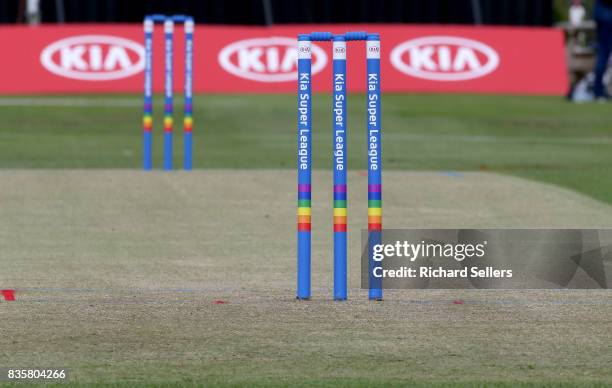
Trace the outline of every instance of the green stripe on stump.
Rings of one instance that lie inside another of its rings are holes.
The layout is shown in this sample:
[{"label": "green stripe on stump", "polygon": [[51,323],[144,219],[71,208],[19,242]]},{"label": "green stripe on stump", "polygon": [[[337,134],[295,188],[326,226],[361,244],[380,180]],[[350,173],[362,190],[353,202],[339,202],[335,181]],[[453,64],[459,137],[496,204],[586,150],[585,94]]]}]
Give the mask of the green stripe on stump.
[{"label": "green stripe on stump", "polygon": [[334,208],[346,208],[346,200],[334,200]]},{"label": "green stripe on stump", "polygon": [[300,199],[299,201],[298,199],[298,207],[311,207],[311,200],[304,199]]}]

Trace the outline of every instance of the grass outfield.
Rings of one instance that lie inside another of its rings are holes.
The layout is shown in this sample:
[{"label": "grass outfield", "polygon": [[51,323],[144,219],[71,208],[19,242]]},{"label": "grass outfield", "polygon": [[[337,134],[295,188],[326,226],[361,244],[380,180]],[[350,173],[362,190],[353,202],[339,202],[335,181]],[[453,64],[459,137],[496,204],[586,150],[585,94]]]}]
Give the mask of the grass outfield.
[{"label": "grass outfield", "polygon": [[[452,95],[403,95],[385,94],[383,104],[383,160],[385,169],[487,171],[511,174],[565,186],[612,204],[612,125],[609,105],[588,104],[575,106],[555,97]],[[83,96],[61,97],[0,97],[0,168],[141,168],[141,96]],[[295,168],[296,132],[296,103],[294,95],[199,95],[195,100],[195,168]],[[313,162],[316,168],[331,168],[331,128],[330,95],[318,95],[314,100]],[[365,130],[364,95],[352,95],[349,100],[349,168],[365,169]],[[156,105],[155,164],[161,166],[161,100]],[[182,138],[177,133],[175,163],[180,166]],[[175,106],[176,127],[180,130],[181,104],[178,100]]]}]

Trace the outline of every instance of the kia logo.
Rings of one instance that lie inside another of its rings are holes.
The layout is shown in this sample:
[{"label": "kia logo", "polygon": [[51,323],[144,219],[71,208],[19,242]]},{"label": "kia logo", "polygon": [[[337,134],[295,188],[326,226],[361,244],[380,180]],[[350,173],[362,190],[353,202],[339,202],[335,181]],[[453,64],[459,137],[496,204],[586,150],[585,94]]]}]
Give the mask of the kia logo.
[{"label": "kia logo", "polygon": [[499,57],[496,51],[487,45],[474,40],[449,36],[430,36],[407,41],[396,46],[391,53],[391,63],[400,71],[413,77],[436,81],[463,81],[482,77],[496,70],[499,64]]},{"label": "kia logo", "polygon": [[[250,80],[262,82],[285,82],[297,79],[297,65],[298,51],[296,39],[283,37],[271,37],[242,40],[228,45],[219,52],[218,61],[222,68],[233,75]],[[327,57],[324,51],[316,45],[312,45],[312,75],[321,71],[327,63]]]},{"label": "kia logo", "polygon": [[44,48],[40,57],[42,65],[49,71],[57,75],[73,79],[92,81],[103,81],[119,79],[131,76],[140,72],[144,69],[144,48],[137,42],[119,37],[102,35],[83,35],[63,39],[55,42]]}]

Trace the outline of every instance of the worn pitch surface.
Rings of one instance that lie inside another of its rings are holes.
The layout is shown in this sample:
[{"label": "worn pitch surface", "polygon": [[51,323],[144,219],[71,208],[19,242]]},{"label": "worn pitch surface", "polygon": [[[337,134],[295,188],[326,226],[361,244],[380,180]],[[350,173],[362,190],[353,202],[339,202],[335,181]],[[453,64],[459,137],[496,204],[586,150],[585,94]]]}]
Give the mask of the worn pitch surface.
[{"label": "worn pitch surface", "polygon": [[[369,303],[359,285],[359,232],[366,224],[366,175],[353,171],[349,176],[350,300],[344,304],[331,301],[331,173],[316,170],[313,180],[313,301],[299,302],[294,299],[295,268],[296,174],[285,170],[223,170],[168,173],[121,170],[0,170],[0,288],[16,289],[16,302],[0,302],[0,364],[18,367],[69,367],[74,382],[121,381],[170,382],[180,381],[253,383],[375,383],[397,381],[527,381],[612,382],[612,294],[606,291],[462,291],[416,290],[388,291],[384,303]],[[386,228],[531,227],[612,227],[612,207],[570,191],[517,178],[481,173],[450,174],[400,171],[384,173],[383,223]]]}]

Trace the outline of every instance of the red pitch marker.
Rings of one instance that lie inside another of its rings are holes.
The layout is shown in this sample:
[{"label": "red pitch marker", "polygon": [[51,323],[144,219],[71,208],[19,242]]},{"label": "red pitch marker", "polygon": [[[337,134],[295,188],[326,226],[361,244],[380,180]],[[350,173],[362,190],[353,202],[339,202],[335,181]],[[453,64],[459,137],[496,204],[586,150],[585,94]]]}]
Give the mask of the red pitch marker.
[{"label": "red pitch marker", "polygon": [[0,292],[3,296],[6,302],[7,301],[15,301],[15,292],[14,290],[6,289],[4,290],[0,290]]},{"label": "red pitch marker", "polygon": [[227,302],[222,300],[214,300],[213,303],[214,305],[218,305],[227,304]]},{"label": "red pitch marker", "polygon": [[462,305],[465,303],[464,301],[460,299],[457,299],[453,301],[453,304]]}]

